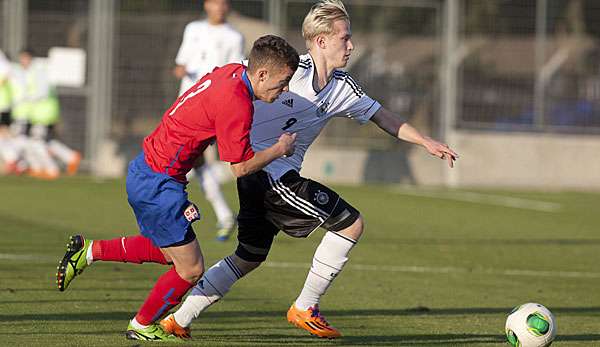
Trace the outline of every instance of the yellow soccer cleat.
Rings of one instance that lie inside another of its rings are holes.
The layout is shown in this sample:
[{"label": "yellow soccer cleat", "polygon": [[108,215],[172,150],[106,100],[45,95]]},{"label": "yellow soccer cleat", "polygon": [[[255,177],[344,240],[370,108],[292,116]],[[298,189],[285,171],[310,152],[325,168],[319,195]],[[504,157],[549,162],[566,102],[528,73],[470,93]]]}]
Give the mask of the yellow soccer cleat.
[{"label": "yellow soccer cleat", "polygon": [[160,326],[165,332],[173,335],[179,338],[184,339],[191,339],[191,332],[189,327],[181,327],[175,320],[173,314],[170,314],[160,322]]},{"label": "yellow soccer cleat", "polygon": [[322,338],[332,339],[341,337],[341,333],[337,329],[330,325],[324,317],[320,313],[318,305],[311,307],[307,311],[302,311],[295,307],[295,303],[293,303],[287,313],[287,321],[295,325],[295,326],[306,330],[313,335]]},{"label": "yellow soccer cleat", "polygon": [[90,240],[86,240],[82,235],[75,235],[70,237],[69,242],[67,245],[67,250],[57,269],[56,277],[56,281],[59,291],[64,291],[75,277],[81,274],[88,265],[86,258],[87,252],[91,244]]},{"label": "yellow soccer cleat", "polygon": [[145,328],[140,329],[136,328],[130,323],[125,334],[126,338],[130,340],[155,341],[164,341],[179,342],[182,340],[175,336],[164,331],[158,324],[154,323],[149,326]]}]

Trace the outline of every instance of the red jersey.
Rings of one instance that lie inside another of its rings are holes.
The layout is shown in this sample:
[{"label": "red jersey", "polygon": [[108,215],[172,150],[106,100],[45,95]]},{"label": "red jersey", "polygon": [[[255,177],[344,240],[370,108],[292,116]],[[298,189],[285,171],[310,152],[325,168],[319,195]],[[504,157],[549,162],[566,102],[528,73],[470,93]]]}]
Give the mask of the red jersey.
[{"label": "red jersey", "polygon": [[181,182],[187,182],[185,176],[193,167],[196,160],[211,142],[216,139],[220,160],[235,163],[245,161],[255,156],[250,144],[249,133],[253,118],[252,89],[245,73],[246,67],[240,64],[228,64],[206,75],[182,95],[177,100],[165,113],[160,124],[143,142],[146,163],[156,172],[168,174]]}]

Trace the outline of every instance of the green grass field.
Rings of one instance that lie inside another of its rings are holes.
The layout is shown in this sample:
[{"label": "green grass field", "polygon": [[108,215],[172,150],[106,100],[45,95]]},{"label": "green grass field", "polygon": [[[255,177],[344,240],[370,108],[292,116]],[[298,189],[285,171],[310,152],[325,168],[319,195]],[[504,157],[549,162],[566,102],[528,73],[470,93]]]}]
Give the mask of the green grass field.
[{"label": "green grass field", "polygon": [[[203,314],[193,325],[194,340],[184,345],[211,346],[507,346],[503,334],[505,317],[512,307],[530,301],[542,303],[552,310],[557,319],[558,337],[553,346],[600,346],[600,194],[492,191],[414,190],[389,186],[367,186],[358,188],[334,187],[349,201],[361,210],[366,219],[366,232],[352,253],[350,261],[321,303],[323,313],[345,335],[343,339],[330,341],[316,339],[288,324],[285,319],[286,310],[299,292],[322,232],[318,231],[305,241],[279,234],[266,265],[237,283],[226,298]],[[69,235],[80,232],[91,238],[110,238],[137,233],[136,223],[125,198],[124,181],[98,181],[82,177],[51,182],[36,181],[26,178],[2,177],[0,183],[0,346],[136,346],[141,344],[125,340],[124,330],[164,267],[152,264],[95,263],[62,294],[55,287],[55,272]],[[219,243],[214,240],[214,217],[196,186],[191,184],[191,197],[204,212],[204,219],[194,225],[209,266],[235,248],[236,242]],[[237,201],[234,185],[224,187],[231,202]]]}]

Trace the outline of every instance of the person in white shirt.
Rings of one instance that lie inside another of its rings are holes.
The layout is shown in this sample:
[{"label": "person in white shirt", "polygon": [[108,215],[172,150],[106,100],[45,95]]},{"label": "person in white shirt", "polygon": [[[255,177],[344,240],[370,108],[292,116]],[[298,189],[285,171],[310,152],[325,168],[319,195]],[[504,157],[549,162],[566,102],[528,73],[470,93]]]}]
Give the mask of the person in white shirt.
[{"label": "person in white shirt", "polygon": [[[181,95],[203,76],[219,66],[234,62],[241,62],[243,58],[244,40],[243,35],[226,22],[230,7],[229,0],[204,0],[204,9],[207,15],[207,19],[190,22],[185,28],[182,43],[176,56],[174,74],[181,82],[179,93]],[[214,146],[210,146],[203,157],[196,163],[195,172],[201,187],[212,206],[217,218],[217,240],[222,241],[227,240],[235,228],[236,223],[235,218],[220,189],[220,184],[213,165],[216,157]]]},{"label": "person in white shirt", "polygon": [[350,252],[363,232],[363,219],[358,211],[331,189],[317,182],[301,177],[299,173],[306,151],[332,117],[348,117],[362,124],[372,121],[385,132],[399,139],[422,146],[430,154],[447,161],[451,168],[458,155],[446,145],[422,135],[402,118],[394,114],[369,97],[349,74],[340,70],[346,66],[354,47],[351,36],[349,16],[340,0],[322,0],[313,6],[304,20],[303,33],[309,52],[300,57],[300,64],[289,85],[289,92],[281,94],[279,101],[270,105],[256,101],[250,142],[256,151],[270,146],[284,132],[296,133],[296,148],[293,155],[275,160],[261,171],[237,180],[240,203],[238,238],[239,243],[235,252],[208,269],[179,309],[161,322],[163,329],[183,337],[190,336],[189,326],[194,318],[225,295],[235,282],[259,266],[266,258],[274,237],[281,230],[292,237],[306,237],[320,227],[327,231],[314,255],[313,262],[302,291],[288,311],[287,321],[319,337],[336,338],[342,334],[327,322],[319,311],[319,301],[347,261]]}]

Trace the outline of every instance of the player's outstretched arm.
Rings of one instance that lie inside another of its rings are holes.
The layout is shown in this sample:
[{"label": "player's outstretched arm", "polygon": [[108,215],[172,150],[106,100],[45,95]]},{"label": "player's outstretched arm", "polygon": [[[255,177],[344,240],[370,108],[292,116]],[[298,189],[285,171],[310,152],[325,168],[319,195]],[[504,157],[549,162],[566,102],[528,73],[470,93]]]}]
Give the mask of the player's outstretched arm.
[{"label": "player's outstretched arm", "polygon": [[246,161],[231,164],[231,170],[236,177],[240,177],[248,175],[260,170],[266,166],[274,160],[284,156],[289,156],[294,154],[296,134],[284,133],[280,137],[277,143],[262,151],[256,152],[252,158]]},{"label": "player's outstretched arm", "polygon": [[447,160],[449,167],[453,168],[454,162],[458,157],[458,154],[452,150],[449,146],[423,135],[416,129],[406,122],[406,120],[396,115],[382,106],[373,116],[371,119],[377,126],[389,134],[395,137],[408,142],[423,146],[430,154],[444,160]]}]

